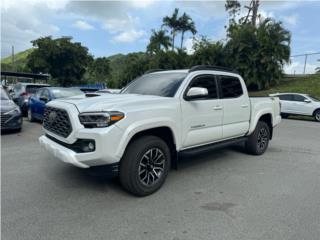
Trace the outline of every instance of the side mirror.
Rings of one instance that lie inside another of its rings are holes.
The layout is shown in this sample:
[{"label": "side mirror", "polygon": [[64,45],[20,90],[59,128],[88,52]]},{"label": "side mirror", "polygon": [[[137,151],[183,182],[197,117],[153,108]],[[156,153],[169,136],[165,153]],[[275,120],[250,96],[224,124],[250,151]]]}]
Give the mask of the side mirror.
[{"label": "side mirror", "polygon": [[304,102],[307,103],[311,103],[311,100],[307,99],[305,99]]},{"label": "side mirror", "polygon": [[197,87],[193,87],[189,89],[186,95],[186,99],[189,100],[193,99],[202,98],[208,96],[208,89],[206,88]]},{"label": "side mirror", "polygon": [[39,98],[41,102],[42,100],[45,104],[46,103],[49,101],[48,98],[44,97],[41,97]]}]

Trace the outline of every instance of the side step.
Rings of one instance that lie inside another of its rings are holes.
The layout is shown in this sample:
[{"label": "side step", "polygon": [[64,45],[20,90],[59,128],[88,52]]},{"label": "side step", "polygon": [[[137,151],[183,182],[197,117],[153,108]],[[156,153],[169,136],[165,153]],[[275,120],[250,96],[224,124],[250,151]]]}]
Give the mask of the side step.
[{"label": "side step", "polygon": [[192,156],[207,152],[211,151],[215,149],[223,148],[228,146],[244,142],[247,140],[247,137],[241,137],[233,139],[232,139],[206,145],[193,148],[189,149],[183,150],[177,153],[177,157],[176,157],[172,167],[177,170],[178,169],[179,161],[182,157],[188,156]]}]

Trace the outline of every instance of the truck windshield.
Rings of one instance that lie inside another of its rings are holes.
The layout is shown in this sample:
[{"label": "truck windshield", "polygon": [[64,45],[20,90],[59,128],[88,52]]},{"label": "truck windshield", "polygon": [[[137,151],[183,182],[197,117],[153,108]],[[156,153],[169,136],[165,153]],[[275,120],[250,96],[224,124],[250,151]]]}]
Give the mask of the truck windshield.
[{"label": "truck windshield", "polygon": [[153,95],[167,97],[173,97],[184,79],[187,75],[187,73],[169,73],[161,72],[163,73],[158,73],[146,74],[138,78],[132,82],[126,87],[123,89],[122,94],[132,94]]}]

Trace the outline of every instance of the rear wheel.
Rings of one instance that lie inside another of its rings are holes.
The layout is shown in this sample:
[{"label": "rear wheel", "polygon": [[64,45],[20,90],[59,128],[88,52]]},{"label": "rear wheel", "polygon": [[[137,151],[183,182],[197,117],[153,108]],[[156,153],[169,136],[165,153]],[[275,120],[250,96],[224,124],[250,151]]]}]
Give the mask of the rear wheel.
[{"label": "rear wheel", "polygon": [[319,122],[320,122],[320,109],[318,110],[314,113],[315,120]]},{"label": "rear wheel", "polygon": [[151,194],[158,190],[163,184],[168,174],[170,167],[170,150],[166,143],[161,139],[155,136],[143,136],[130,143],[120,163],[120,181],[123,187],[129,192],[138,196],[146,196]]},{"label": "rear wheel", "polygon": [[248,152],[255,155],[259,155],[263,154],[266,150],[267,149],[270,137],[270,130],[268,124],[262,121],[259,121],[257,124],[256,128],[253,133],[249,136],[249,138],[246,143],[246,148]]},{"label": "rear wheel", "polygon": [[27,117],[30,122],[34,122],[35,120],[32,114],[32,112],[30,108],[29,108],[27,113]]}]

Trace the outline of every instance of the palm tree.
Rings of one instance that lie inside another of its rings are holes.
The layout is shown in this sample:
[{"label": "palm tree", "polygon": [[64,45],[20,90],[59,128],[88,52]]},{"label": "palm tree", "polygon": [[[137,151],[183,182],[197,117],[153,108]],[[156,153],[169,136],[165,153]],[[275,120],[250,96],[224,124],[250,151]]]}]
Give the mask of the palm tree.
[{"label": "palm tree", "polygon": [[179,25],[178,30],[181,31],[181,46],[180,48],[182,49],[184,38],[184,33],[190,31],[194,36],[197,32],[194,21],[192,19],[188,14],[184,13],[183,14],[179,19]]},{"label": "palm tree", "polygon": [[178,15],[179,9],[177,8],[176,7],[171,17],[167,16],[163,18],[163,22],[162,26],[166,26],[167,27],[171,30],[172,42],[172,50],[174,50],[174,43],[175,37],[177,33],[179,30],[179,26],[180,22],[178,18]]},{"label": "palm tree", "polygon": [[150,38],[150,42],[147,47],[147,52],[153,53],[157,53],[158,52],[162,49],[168,50],[168,49],[171,45],[171,41],[169,36],[166,35],[166,30],[163,30],[155,31],[153,28],[152,33],[152,34]]}]

